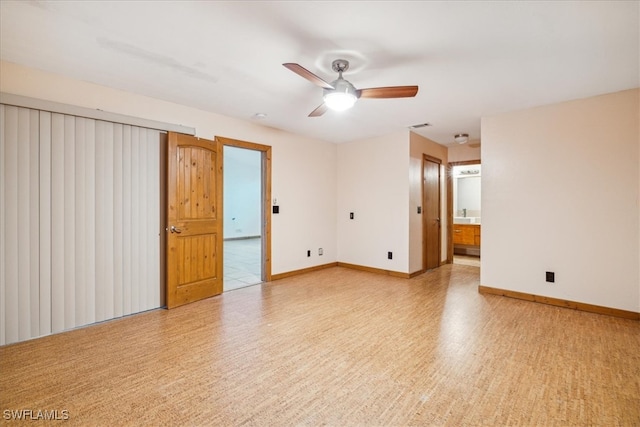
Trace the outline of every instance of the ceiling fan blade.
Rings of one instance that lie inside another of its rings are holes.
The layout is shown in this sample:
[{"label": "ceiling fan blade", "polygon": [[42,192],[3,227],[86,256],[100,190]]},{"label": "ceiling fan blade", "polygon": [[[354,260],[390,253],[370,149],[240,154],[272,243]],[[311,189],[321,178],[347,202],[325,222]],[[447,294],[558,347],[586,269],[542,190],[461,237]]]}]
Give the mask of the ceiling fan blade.
[{"label": "ceiling fan blade", "polygon": [[327,105],[324,103],[323,103],[314,110],[307,116],[310,117],[317,117],[323,115],[328,109]]},{"label": "ceiling fan blade", "polygon": [[330,89],[335,89],[332,85],[322,79],[303,67],[298,64],[294,63],[284,63],[283,66],[294,72],[304,78],[308,80],[314,84],[323,88]]},{"label": "ceiling fan blade", "polygon": [[418,86],[396,86],[394,87],[384,87],[370,88],[357,90],[357,96],[363,98],[398,98],[413,97],[417,94],[418,90]]}]

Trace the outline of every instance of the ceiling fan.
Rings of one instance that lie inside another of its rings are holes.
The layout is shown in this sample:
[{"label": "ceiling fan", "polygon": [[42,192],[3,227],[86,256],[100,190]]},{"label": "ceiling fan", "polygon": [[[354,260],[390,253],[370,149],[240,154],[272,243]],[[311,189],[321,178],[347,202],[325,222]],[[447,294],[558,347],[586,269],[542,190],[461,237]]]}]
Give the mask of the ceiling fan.
[{"label": "ceiling fan", "polygon": [[337,79],[329,83],[314,74],[300,65],[295,63],[286,63],[282,65],[292,71],[316,85],[323,88],[323,103],[309,114],[309,117],[317,117],[322,115],[329,109],[337,111],[342,111],[352,107],[359,98],[397,98],[414,97],[418,91],[418,86],[400,86],[357,89],[348,81],[342,77],[342,73],[348,70],[349,66],[349,61],[342,59],[337,59],[332,62],[332,69],[339,74]]}]

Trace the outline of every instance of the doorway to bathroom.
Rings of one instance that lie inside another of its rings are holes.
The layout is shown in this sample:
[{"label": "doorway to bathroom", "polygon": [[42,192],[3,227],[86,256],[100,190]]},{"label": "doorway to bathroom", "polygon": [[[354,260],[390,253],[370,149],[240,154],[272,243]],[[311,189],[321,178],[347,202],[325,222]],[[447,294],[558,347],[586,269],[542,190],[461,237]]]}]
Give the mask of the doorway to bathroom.
[{"label": "doorway to bathroom", "polygon": [[450,168],[451,186],[451,201],[452,223],[451,244],[451,258],[453,263],[480,267],[481,245],[481,181],[482,169],[479,161],[471,161],[467,162],[452,163]]}]

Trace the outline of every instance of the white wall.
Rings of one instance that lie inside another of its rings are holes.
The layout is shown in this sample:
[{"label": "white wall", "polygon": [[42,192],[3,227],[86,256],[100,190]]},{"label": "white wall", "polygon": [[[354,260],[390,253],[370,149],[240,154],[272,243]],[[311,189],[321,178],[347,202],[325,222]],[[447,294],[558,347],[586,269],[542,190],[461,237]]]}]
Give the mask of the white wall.
[{"label": "white wall", "polygon": [[[409,189],[407,183],[407,175],[409,168],[409,138],[408,131],[402,131],[394,134],[338,145],[338,157],[337,180],[339,184],[337,201],[338,259],[342,262],[386,270],[405,273],[409,273],[409,223]],[[387,254],[390,250],[393,254],[393,260],[387,260]],[[354,212],[354,220],[349,219],[350,212]]]},{"label": "white wall", "polygon": [[[483,118],[482,123],[482,234],[481,285],[632,311],[640,311],[639,171],[640,121],[639,93],[637,89]],[[555,271],[557,280],[553,284],[545,282],[545,271]]]},{"label": "white wall", "polygon": [[[170,123],[179,124],[195,128],[197,136],[210,139],[220,136],[272,146],[272,196],[278,198],[282,213],[272,217],[272,273],[275,274],[336,261],[336,144],[303,137],[257,124],[164,101],[117,90],[5,62],[0,62],[0,91],[9,93]],[[307,258],[306,249],[310,246],[324,247],[324,256]]]},{"label": "white wall", "polygon": [[224,235],[224,239],[260,236],[262,232],[261,228],[262,208],[262,153],[258,151],[229,146],[224,146]]}]

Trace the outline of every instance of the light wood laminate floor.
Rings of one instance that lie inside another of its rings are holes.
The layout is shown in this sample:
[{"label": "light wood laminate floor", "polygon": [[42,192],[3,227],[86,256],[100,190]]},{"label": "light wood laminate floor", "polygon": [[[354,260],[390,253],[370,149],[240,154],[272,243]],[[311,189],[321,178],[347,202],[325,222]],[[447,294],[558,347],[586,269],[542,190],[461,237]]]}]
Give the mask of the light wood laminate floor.
[{"label": "light wood laminate floor", "polygon": [[0,348],[0,410],[67,410],[70,420],[55,425],[99,425],[330,426],[640,426],[640,322],[478,293],[479,268],[461,265],[447,265],[409,280],[337,267],[238,290],[169,311],[157,310],[60,334]]}]

